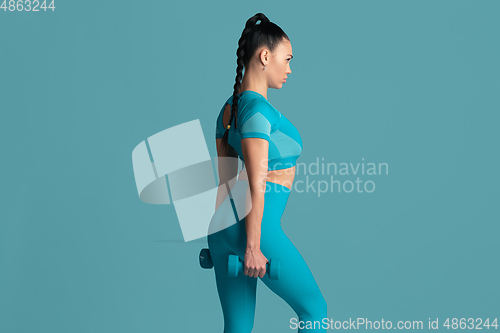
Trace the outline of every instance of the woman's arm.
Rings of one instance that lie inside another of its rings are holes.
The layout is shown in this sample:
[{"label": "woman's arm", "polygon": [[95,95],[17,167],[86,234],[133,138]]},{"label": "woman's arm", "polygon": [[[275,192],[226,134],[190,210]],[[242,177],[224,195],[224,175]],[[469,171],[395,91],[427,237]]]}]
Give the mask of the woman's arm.
[{"label": "woman's arm", "polygon": [[[228,182],[233,179],[237,176],[238,170],[238,157],[237,153],[233,147],[228,144],[228,149],[223,149],[222,144],[222,139],[218,138],[216,141],[218,159],[218,163],[219,187],[217,192],[216,205],[216,210],[218,209],[221,203],[222,203],[234,184]],[[227,191],[220,191],[220,185],[226,184]]]},{"label": "woman's arm", "polygon": [[266,185],[268,166],[268,150],[269,142],[261,138],[244,138],[241,141],[243,155],[248,179],[251,201],[251,209],[249,213],[245,218],[245,225],[247,237],[247,241],[245,253],[245,261],[244,274],[250,276],[262,278],[265,275],[267,259],[260,250],[261,225],[264,208],[264,200]]},{"label": "woman's arm", "polygon": [[261,222],[264,208],[264,197],[266,186],[268,163],[268,149],[269,143],[267,140],[259,138],[246,138],[241,140],[242,149],[248,180],[251,198],[251,209],[249,213],[246,217],[247,249],[252,250],[256,248],[260,248]]}]

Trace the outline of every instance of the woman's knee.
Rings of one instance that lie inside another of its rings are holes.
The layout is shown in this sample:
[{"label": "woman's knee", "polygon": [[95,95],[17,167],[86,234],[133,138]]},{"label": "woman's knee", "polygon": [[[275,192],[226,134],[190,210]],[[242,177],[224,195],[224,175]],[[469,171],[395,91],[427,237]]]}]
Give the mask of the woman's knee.
[{"label": "woman's knee", "polygon": [[324,297],[321,297],[321,300],[319,302],[319,309],[318,311],[321,318],[326,318],[327,316],[327,303]]},{"label": "woman's knee", "polygon": [[253,322],[249,323],[238,322],[230,325],[225,324],[224,331],[224,333],[251,333],[254,325]]},{"label": "woman's knee", "polygon": [[313,300],[310,300],[306,306],[304,312],[304,313],[298,315],[301,317],[305,319],[310,319],[317,320],[321,321],[322,319],[327,317],[327,303],[323,296],[321,294]]}]

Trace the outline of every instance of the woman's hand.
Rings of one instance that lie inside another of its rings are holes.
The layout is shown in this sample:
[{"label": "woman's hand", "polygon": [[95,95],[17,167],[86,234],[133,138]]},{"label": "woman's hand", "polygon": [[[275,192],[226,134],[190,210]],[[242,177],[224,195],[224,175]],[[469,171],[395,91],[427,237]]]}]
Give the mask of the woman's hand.
[{"label": "woman's hand", "polygon": [[258,247],[254,249],[246,249],[245,253],[244,264],[244,274],[250,277],[258,277],[263,278],[266,273],[266,264],[268,261],[266,257],[262,253]]}]

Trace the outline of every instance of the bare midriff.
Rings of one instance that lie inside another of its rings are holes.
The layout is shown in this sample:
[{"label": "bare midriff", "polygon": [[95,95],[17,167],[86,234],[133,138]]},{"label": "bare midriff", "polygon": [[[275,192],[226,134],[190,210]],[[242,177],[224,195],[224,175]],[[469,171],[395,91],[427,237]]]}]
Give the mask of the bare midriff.
[{"label": "bare midriff", "polygon": [[[266,178],[266,182],[270,182],[280,184],[290,189],[291,189],[295,174],[295,166],[289,168],[277,170],[268,170],[267,176]],[[248,176],[244,167],[239,174],[238,179],[240,180],[244,180],[248,181]]]}]

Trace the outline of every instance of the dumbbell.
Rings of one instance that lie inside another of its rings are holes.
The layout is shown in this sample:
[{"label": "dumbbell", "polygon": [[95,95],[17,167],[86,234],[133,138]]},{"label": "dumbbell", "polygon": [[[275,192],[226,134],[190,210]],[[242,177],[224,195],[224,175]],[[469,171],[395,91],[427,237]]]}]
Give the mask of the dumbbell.
[{"label": "dumbbell", "polygon": [[[239,275],[240,273],[243,274],[244,262],[236,255],[229,255],[228,260],[228,276],[235,277]],[[270,279],[275,280],[279,280],[280,270],[280,261],[277,259],[271,258],[267,264],[266,262],[266,274]]]},{"label": "dumbbell", "polygon": [[[243,273],[243,269],[244,263],[237,255],[229,255],[228,260],[227,269],[227,273],[229,277],[235,277],[242,273]],[[274,280],[278,280],[280,275],[280,263],[279,259],[271,258],[267,264],[266,262],[266,274],[269,278]],[[200,253],[200,264],[202,268],[209,269],[213,267],[213,262],[210,254],[209,249],[202,249]]]},{"label": "dumbbell", "polygon": [[213,262],[211,257],[210,252],[208,248],[203,248],[205,249],[202,249],[199,256],[200,264],[201,267],[207,269],[211,269],[213,266]]}]

